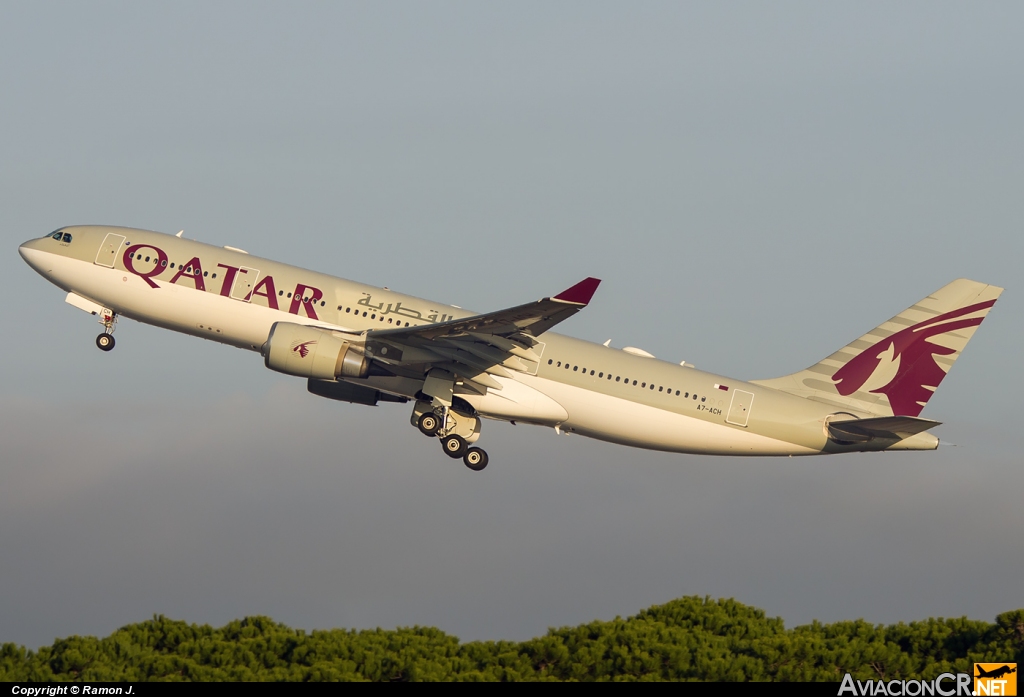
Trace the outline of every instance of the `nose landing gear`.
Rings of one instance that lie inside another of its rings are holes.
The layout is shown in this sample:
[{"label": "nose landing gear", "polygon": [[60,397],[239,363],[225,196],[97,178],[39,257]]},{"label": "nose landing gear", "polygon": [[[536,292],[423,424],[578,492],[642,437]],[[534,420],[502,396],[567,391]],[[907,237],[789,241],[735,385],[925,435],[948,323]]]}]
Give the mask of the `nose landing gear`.
[{"label": "nose landing gear", "polygon": [[480,418],[448,406],[435,408],[432,403],[424,400],[418,400],[414,407],[411,421],[424,435],[440,438],[443,452],[453,459],[461,458],[469,469],[479,471],[485,468],[490,460],[484,449],[470,446],[480,437]]},{"label": "nose landing gear", "polygon": [[108,352],[114,348],[115,344],[115,340],[113,334],[117,321],[117,314],[110,310],[104,308],[100,314],[101,319],[98,321],[104,326],[104,332],[97,336],[96,341],[97,347],[103,351]]}]

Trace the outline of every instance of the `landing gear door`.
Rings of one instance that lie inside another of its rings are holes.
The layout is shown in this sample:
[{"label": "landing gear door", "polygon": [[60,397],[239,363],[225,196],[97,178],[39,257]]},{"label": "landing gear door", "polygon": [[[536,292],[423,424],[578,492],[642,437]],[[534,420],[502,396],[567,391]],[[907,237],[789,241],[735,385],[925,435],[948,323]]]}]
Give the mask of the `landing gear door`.
[{"label": "landing gear door", "polygon": [[230,293],[231,298],[245,302],[250,302],[252,293],[257,281],[260,273],[257,269],[242,267],[237,270]]},{"label": "landing gear door", "polygon": [[105,238],[99,249],[94,264],[109,268],[113,268],[116,262],[117,254],[127,237],[113,233],[108,233]]}]

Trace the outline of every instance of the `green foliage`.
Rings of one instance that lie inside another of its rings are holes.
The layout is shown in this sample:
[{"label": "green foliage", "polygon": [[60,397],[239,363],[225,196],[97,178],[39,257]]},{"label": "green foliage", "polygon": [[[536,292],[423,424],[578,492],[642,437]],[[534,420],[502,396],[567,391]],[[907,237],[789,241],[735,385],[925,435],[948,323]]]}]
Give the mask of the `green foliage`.
[{"label": "green foliage", "polygon": [[0,644],[0,681],[147,681],[483,681],[568,680],[839,681],[847,671],[859,679],[933,678],[942,672],[969,672],[974,661],[1024,661],[1024,609],[998,615],[995,624],[958,618],[875,626],[859,620],[824,625],[817,622],[787,630],[780,618],[767,618],[763,611],[730,600],[686,597],[643,611],[632,617],[549,630],[546,635],[524,642],[462,642],[437,629],[420,627],[394,629],[305,631],[292,629],[264,617],[248,617],[220,628],[192,625],[162,617],[121,628],[106,639],[72,636],[34,652],[13,644]]}]

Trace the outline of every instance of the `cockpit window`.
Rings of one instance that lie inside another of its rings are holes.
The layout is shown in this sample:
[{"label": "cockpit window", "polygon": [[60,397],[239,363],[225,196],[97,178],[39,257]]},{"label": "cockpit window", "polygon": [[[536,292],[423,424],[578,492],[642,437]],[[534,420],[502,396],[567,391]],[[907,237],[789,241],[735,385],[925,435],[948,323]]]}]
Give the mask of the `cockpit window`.
[{"label": "cockpit window", "polygon": [[63,233],[63,242],[66,243],[71,243],[72,241],[72,235],[68,233]]},{"label": "cockpit window", "polygon": [[49,236],[56,240],[61,241],[62,237],[62,233],[59,231],[53,233]]}]

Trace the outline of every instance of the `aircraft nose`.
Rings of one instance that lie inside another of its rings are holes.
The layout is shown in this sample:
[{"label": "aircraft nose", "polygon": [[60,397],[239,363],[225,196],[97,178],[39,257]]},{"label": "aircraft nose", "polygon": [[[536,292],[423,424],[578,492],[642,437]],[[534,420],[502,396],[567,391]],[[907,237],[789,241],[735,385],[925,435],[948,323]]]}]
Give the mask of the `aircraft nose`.
[{"label": "aircraft nose", "polygon": [[47,253],[40,249],[40,240],[34,239],[26,242],[19,246],[19,253],[28,265],[38,272],[43,273],[43,260]]}]

